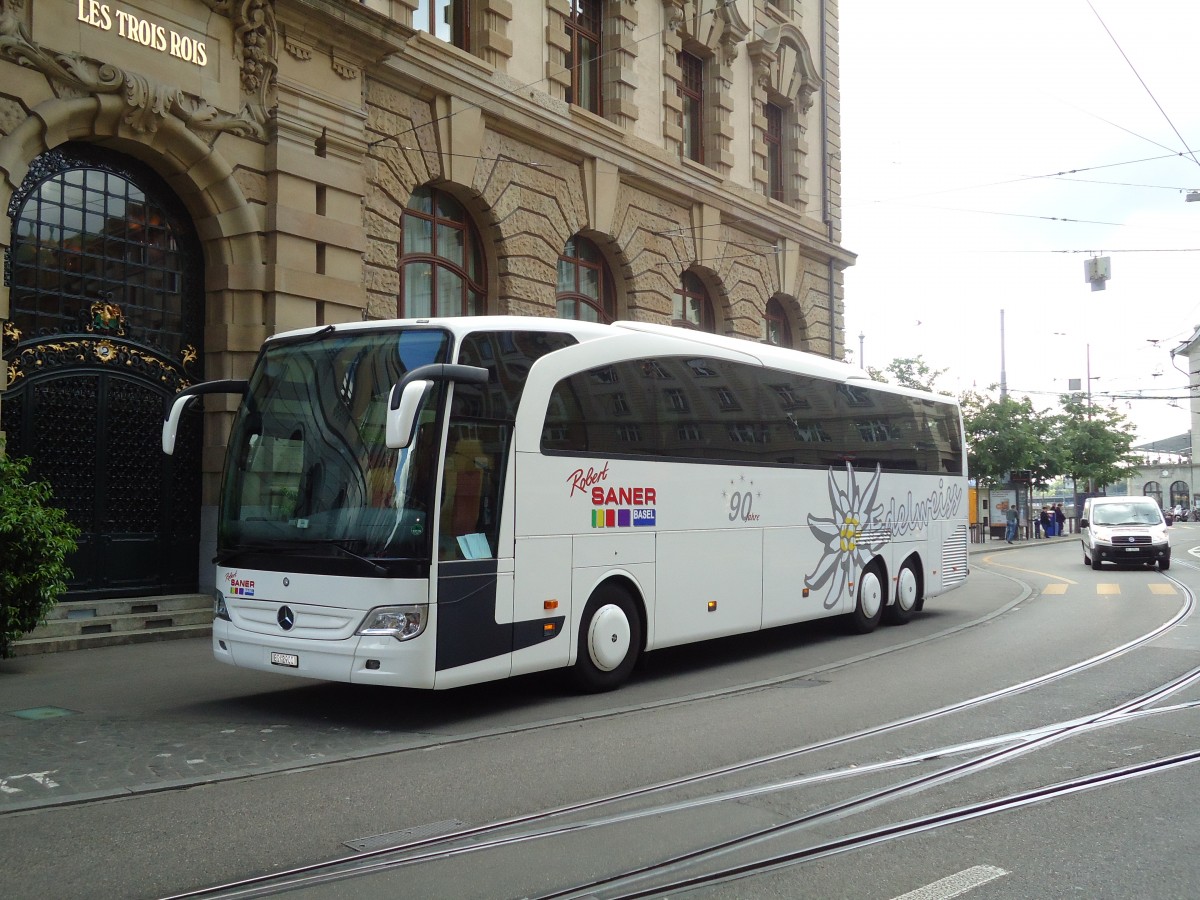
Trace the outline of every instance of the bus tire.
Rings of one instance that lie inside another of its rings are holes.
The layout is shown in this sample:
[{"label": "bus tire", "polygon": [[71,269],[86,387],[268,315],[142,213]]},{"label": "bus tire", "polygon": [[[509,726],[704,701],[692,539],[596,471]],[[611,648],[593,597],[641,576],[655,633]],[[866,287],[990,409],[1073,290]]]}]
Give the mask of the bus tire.
[{"label": "bus tire", "polygon": [[901,568],[896,580],[895,594],[892,603],[884,609],[884,618],[890,625],[901,625],[910,621],[918,607],[920,600],[920,582],[911,563],[906,562]]},{"label": "bus tire", "polygon": [[860,634],[870,633],[878,626],[882,618],[886,594],[877,565],[870,565],[860,575],[855,609],[850,616],[850,623],[853,631]]},{"label": "bus tire", "polygon": [[577,660],[572,669],[573,680],[579,689],[591,693],[613,690],[623,683],[636,665],[642,644],[642,625],[635,603],[626,591],[612,584],[602,584],[589,599],[582,618],[578,637]]}]

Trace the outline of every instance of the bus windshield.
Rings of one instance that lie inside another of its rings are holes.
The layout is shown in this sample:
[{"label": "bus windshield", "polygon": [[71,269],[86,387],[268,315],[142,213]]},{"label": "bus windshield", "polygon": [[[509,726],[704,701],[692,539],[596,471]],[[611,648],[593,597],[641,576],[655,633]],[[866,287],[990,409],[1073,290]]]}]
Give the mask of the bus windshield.
[{"label": "bus windshield", "polygon": [[389,390],[410,370],[425,364],[447,362],[452,339],[444,330],[424,328],[382,332],[319,333],[267,346],[254,371],[231,434],[218,527],[218,553],[226,557],[244,551],[284,552],[315,556],[357,557],[366,560],[429,558],[438,439],[436,420],[443,388],[435,385],[420,415],[415,438],[406,450],[387,449],[384,437]]}]

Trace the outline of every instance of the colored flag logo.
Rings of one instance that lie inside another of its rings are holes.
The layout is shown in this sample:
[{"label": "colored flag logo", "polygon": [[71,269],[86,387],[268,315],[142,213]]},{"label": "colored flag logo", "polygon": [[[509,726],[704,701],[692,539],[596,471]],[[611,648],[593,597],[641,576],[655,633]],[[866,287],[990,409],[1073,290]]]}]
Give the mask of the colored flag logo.
[{"label": "colored flag logo", "polygon": [[656,526],[656,510],[652,508],[623,508],[619,509],[592,509],[592,528],[618,528]]}]

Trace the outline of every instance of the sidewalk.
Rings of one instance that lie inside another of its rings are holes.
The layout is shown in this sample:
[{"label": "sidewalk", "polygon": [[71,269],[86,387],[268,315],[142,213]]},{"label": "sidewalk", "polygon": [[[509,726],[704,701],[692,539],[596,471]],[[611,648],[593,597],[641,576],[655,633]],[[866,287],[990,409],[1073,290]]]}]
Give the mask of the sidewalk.
[{"label": "sidewalk", "polygon": [[1080,538],[1078,533],[1044,538],[1016,539],[1010,544],[1004,540],[988,538],[982,543],[969,543],[969,554],[975,554],[1000,550],[1008,550],[1033,546],[1049,545],[1066,542],[1079,542]]}]

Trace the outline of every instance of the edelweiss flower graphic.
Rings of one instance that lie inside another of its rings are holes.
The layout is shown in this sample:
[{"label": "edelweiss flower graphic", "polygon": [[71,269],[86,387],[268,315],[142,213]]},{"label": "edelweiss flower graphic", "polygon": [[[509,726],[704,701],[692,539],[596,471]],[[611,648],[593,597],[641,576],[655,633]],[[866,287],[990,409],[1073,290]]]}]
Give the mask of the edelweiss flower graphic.
[{"label": "edelweiss flower graphic", "polygon": [[852,466],[847,462],[846,490],[839,488],[832,467],[828,474],[828,487],[833,516],[828,519],[808,515],[808,523],[813,533],[825,546],[824,553],[814,572],[805,577],[805,586],[815,591],[829,584],[824,603],[826,610],[835,607],[846,591],[855,572],[868,562],[874,553],[887,543],[888,533],[879,527],[883,506],[875,503],[880,477],[879,465],[861,492]]}]

